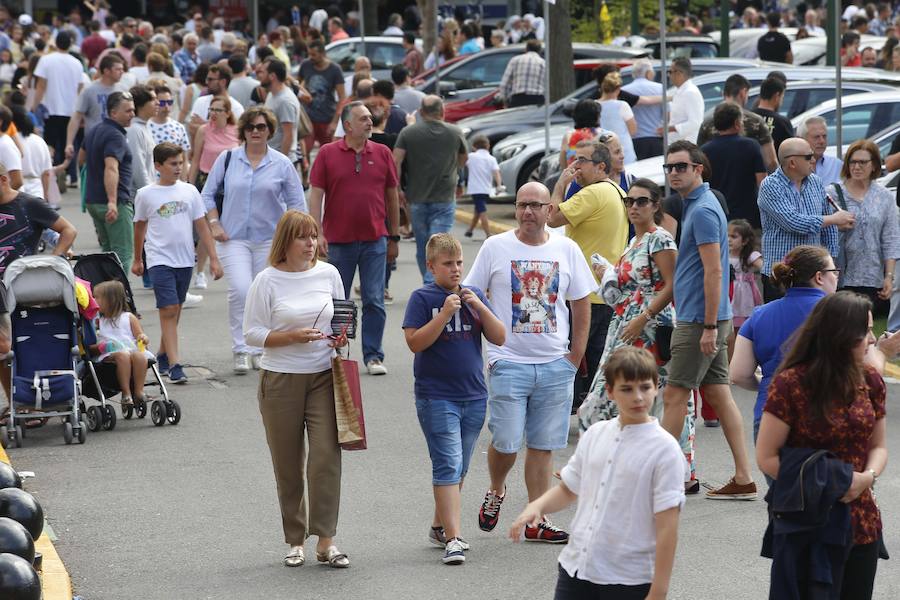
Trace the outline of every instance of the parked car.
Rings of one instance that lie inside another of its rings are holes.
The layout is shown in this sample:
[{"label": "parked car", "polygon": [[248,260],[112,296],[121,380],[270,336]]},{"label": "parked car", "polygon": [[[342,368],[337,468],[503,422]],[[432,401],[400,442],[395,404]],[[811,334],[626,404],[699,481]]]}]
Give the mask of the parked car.
[{"label": "parked car", "polygon": [[[795,40],[791,43],[792,51],[794,58],[794,64],[799,65],[825,65],[827,50],[827,38],[823,37],[811,37],[799,40]],[[862,34],[859,48],[870,46],[879,52],[887,41],[887,37]]]},{"label": "parked car", "polygon": [[[842,99],[842,139],[845,144],[859,139],[870,138],[888,127],[900,122],[900,104],[897,91],[883,91],[852,95]],[[806,119],[812,116],[822,116],[827,123],[829,141],[836,141],[837,113],[836,100],[829,100],[793,118],[792,123],[795,128]]]},{"label": "parked car", "polygon": [[[391,70],[394,65],[402,63],[406,53],[402,45],[402,38],[397,36],[366,36],[365,41],[365,54],[371,62],[373,77],[377,79],[390,79]],[[330,43],[326,47],[326,56],[347,74],[354,72],[354,64],[356,60],[363,52],[362,38],[352,37]],[[421,48],[421,40],[417,40],[416,44]]]},{"label": "parked car", "polygon": [[[790,119],[828,100],[834,100],[836,93],[835,84],[833,80],[801,81],[789,81],[779,113]],[[848,96],[856,94],[880,91],[896,91],[897,87],[882,83],[851,80],[842,84],[842,96]],[[755,106],[759,98],[759,87],[753,87],[749,92],[747,106]]]},{"label": "parked car", "polygon": [[[666,37],[667,58],[670,59],[681,56],[692,58],[713,58],[719,55],[719,42],[708,35],[700,35],[680,33],[668,33]],[[627,39],[631,47],[640,48],[651,50],[653,57],[657,59],[661,58],[661,42],[659,36],[648,37],[644,36],[632,36]]]},{"label": "parked car", "polygon": [[[516,44],[495,49],[489,49],[466,56],[448,66],[441,65],[439,76],[439,85],[434,72],[415,87],[426,94],[438,93],[449,101],[481,98],[499,87],[505,69],[510,60],[524,51],[524,44]],[[578,59],[633,59],[647,56],[649,51],[637,49],[589,43],[573,43],[573,58]]]},{"label": "parked car", "polygon": [[[733,29],[729,30],[729,53],[732,58],[747,58],[749,59],[758,58],[757,46],[759,38],[767,33],[768,28],[765,27],[761,28],[749,28]],[[797,28],[788,27],[778,29],[792,41],[796,39]],[[721,31],[713,31],[708,34],[711,39],[721,46]]]},{"label": "parked car", "polygon": [[[544,106],[530,106],[496,111],[458,121],[457,123],[468,138],[480,134],[486,135],[494,145],[507,136],[537,128],[542,128],[544,124]],[[550,105],[551,123],[571,123],[571,118],[567,114],[580,99],[597,97],[597,83],[592,81],[577,89],[569,95]],[[782,67],[779,63],[763,63],[759,61],[740,59],[714,59],[697,59],[692,62],[695,73],[713,73],[724,69],[727,74],[743,68],[765,66],[767,74],[769,66]],[[620,71],[624,84],[631,83],[631,67],[625,67]],[[652,61],[658,72],[659,61]]]}]

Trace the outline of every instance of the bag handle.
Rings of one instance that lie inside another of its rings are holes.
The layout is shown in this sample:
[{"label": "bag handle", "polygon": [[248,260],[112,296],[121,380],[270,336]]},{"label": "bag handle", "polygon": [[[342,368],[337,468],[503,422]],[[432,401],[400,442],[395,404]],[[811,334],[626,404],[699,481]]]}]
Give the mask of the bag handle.
[{"label": "bag handle", "polygon": [[219,185],[221,189],[221,194],[216,194],[216,206],[219,217],[221,219],[223,210],[225,191],[225,182],[232,154],[232,150],[227,150],[222,179]]}]

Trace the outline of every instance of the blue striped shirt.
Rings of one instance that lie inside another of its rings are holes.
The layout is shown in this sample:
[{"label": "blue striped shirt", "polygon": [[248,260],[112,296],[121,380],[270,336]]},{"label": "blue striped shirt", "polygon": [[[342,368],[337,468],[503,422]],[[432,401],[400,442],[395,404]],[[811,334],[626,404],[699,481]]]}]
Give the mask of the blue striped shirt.
[{"label": "blue striped shirt", "polygon": [[838,255],[838,229],[834,226],[823,227],[823,216],[833,212],[828,204],[821,179],[814,173],[802,181],[799,191],[780,167],[762,181],[759,191],[758,201],[763,232],[763,274],[771,276],[773,264],[781,261],[788,252],[798,245],[820,245],[826,247],[833,257]]}]

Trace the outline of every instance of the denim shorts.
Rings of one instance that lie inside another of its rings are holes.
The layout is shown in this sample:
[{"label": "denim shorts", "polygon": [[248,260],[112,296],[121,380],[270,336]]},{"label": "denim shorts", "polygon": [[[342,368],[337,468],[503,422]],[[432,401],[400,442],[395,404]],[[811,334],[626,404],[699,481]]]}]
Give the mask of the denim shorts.
[{"label": "denim shorts", "polygon": [[460,483],[467,472],[473,451],[484,422],[486,411],[486,399],[462,401],[440,400],[417,397],[416,402],[417,415],[425,437],[432,463],[432,481],[435,486],[454,485]]},{"label": "denim shorts", "polygon": [[156,300],[156,307],[161,308],[169,306],[183,304],[190,285],[193,271],[193,267],[175,268],[164,265],[149,267],[148,272],[153,288]]},{"label": "denim shorts", "polygon": [[474,204],[474,209],[476,213],[482,213],[486,212],[487,208],[487,201],[490,195],[486,194],[472,194],[471,197]]},{"label": "denim shorts", "polygon": [[563,357],[550,362],[541,364],[522,364],[500,359],[490,366],[488,379],[490,412],[488,422],[492,437],[492,445],[499,453],[510,454],[518,452],[524,440],[527,447],[531,449],[552,451],[566,448],[568,441],[569,423],[573,398],[573,384],[577,369],[567,358]]}]

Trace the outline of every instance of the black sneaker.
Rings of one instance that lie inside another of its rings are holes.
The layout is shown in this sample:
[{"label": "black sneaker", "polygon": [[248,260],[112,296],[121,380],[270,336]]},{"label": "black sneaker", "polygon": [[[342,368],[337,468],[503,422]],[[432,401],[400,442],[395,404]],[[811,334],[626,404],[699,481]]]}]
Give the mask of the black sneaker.
[{"label": "black sneaker", "polygon": [[546,518],[535,527],[525,526],[524,541],[560,544],[564,544],[568,542],[569,534],[553,524]]},{"label": "black sneaker", "polygon": [[500,508],[505,497],[505,489],[503,495],[498,495],[492,490],[488,490],[479,513],[478,521],[480,530],[491,532],[496,526],[498,521]]},{"label": "black sneaker", "polygon": [[160,375],[163,376],[168,374],[170,367],[168,359],[167,354],[161,353],[157,355],[156,359],[158,370]]},{"label": "black sneaker", "polygon": [[171,366],[168,372],[168,376],[171,383],[176,384],[185,384],[189,381],[183,370],[183,368],[180,364],[176,364]]},{"label": "black sneaker", "polygon": [[464,234],[464,236],[468,238],[472,238],[473,236],[473,232],[471,231],[466,231]]}]

